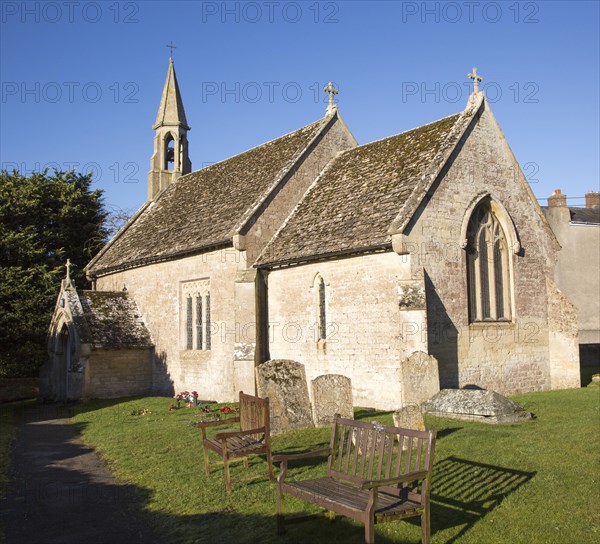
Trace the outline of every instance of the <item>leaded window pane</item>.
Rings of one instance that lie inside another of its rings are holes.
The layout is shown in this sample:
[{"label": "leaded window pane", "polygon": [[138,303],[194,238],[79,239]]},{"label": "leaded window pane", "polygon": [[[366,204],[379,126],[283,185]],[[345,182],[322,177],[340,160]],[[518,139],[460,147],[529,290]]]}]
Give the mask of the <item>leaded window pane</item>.
[{"label": "leaded window pane", "polygon": [[202,298],[201,296],[197,296],[196,299],[196,349],[201,350],[203,345],[203,319],[202,308],[203,310]]},{"label": "leaded window pane", "polygon": [[323,278],[320,278],[318,288],[318,309],[319,311],[318,320],[319,338],[325,340],[326,338],[326,301],[325,284]]},{"label": "leaded window pane", "polygon": [[504,289],[503,258],[500,239],[496,238],[494,242],[494,261],[495,283],[496,313],[496,318],[499,319],[506,318],[504,306]]},{"label": "leaded window pane", "polygon": [[190,295],[186,300],[186,349],[190,350],[193,349],[193,313],[192,298]]},{"label": "leaded window pane", "polygon": [[206,326],[205,331],[206,331],[205,344],[205,350],[211,350],[211,336],[210,332],[211,322],[211,306],[210,293],[205,296],[205,322]]},{"label": "leaded window pane", "polygon": [[481,283],[480,302],[481,300],[481,316],[483,320],[491,318],[490,309],[490,300],[489,277],[488,265],[489,267],[487,242],[484,231],[481,231],[479,238],[479,260]]}]

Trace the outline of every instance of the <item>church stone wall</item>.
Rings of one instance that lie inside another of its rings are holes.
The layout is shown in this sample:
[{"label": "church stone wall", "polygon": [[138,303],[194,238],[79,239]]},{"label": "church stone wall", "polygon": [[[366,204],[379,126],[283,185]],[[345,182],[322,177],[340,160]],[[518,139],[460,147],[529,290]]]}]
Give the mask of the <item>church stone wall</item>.
[{"label": "church stone wall", "polygon": [[85,369],[83,393],[85,399],[98,398],[115,398],[149,394],[152,390],[151,349],[110,350],[100,350],[92,351]]},{"label": "church stone wall", "polygon": [[[304,364],[308,381],[324,374],[340,374],[351,379],[354,404],[385,409],[394,409],[401,405],[402,397],[400,363],[416,350],[426,351],[427,341],[424,324],[425,312],[418,303],[413,308],[402,293],[406,291],[406,282],[418,283],[419,279],[411,278],[410,256],[400,256],[390,252],[309,264],[271,271],[268,276],[269,346],[271,359],[291,359]],[[318,308],[318,288],[315,279],[319,274],[325,282],[327,337],[324,341],[319,339],[317,322]]]},{"label": "church stone wall", "polygon": [[[254,331],[254,322],[241,322],[236,316],[235,281],[239,271],[245,268],[242,254],[231,247],[173,261],[169,261],[123,271],[97,278],[97,290],[120,290],[125,286],[136,302],[155,345],[153,376],[154,391],[158,393],[170,394],[184,390],[197,390],[201,398],[230,402],[235,400],[240,389],[249,392],[254,392],[253,360],[233,363],[235,344],[246,337],[253,343]],[[185,350],[183,331],[185,327],[182,302],[182,282],[207,279],[210,285],[211,307],[211,350]],[[248,297],[244,304],[253,304],[255,299]],[[251,307],[249,316],[254,314]]]},{"label": "church stone wall", "polygon": [[[418,220],[405,231],[412,253],[413,267],[424,267],[427,293],[429,353],[438,359],[440,366],[441,387],[459,387],[475,385],[506,393],[547,389],[551,387],[551,365],[548,323],[548,299],[545,278],[552,277],[557,247],[523,175],[491,113],[488,109],[483,113],[446,174],[433,193],[426,207],[417,214]],[[511,252],[513,289],[512,323],[469,323],[468,312],[465,250],[460,247],[462,221],[470,204],[487,192],[503,205],[514,222],[522,248],[517,256]],[[578,374],[578,355],[573,351],[570,360],[570,369],[561,373]]]}]

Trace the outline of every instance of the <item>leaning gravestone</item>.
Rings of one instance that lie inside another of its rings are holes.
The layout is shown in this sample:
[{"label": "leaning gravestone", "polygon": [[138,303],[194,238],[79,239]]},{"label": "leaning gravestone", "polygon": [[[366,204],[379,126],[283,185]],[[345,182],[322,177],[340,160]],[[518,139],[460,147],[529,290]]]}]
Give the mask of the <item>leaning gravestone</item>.
[{"label": "leaning gravestone", "polygon": [[331,424],[334,416],[337,412],[342,418],[353,419],[353,408],[352,387],[350,378],[342,375],[334,374],[328,374],[319,376],[311,381],[313,405],[313,421],[316,426],[326,426]]},{"label": "leaning gravestone", "polygon": [[304,366],[297,362],[289,360],[272,360],[259,365],[256,370],[258,386],[258,393],[260,397],[269,397],[270,401],[271,431],[277,433],[296,428],[312,426],[311,410]]},{"label": "leaning gravestone", "polygon": [[408,429],[421,431],[425,430],[425,425],[423,416],[423,412],[419,404],[412,404],[395,411],[393,415],[394,426]]},{"label": "leaning gravestone", "polygon": [[[420,405],[412,404],[395,411],[393,417],[394,425],[401,428],[422,431],[426,430],[423,416],[423,412]],[[408,449],[406,438],[401,448],[404,450]]]},{"label": "leaning gravestone", "polygon": [[402,390],[402,406],[407,406],[413,404],[420,404],[424,401],[428,400],[440,391],[438,362],[436,358],[421,351],[416,351],[409,357],[401,362],[400,366]]},{"label": "leaning gravestone", "polygon": [[442,417],[461,419],[491,423],[511,423],[531,419],[531,414],[515,402],[491,390],[473,389],[443,389],[429,401],[422,403],[423,412]]}]

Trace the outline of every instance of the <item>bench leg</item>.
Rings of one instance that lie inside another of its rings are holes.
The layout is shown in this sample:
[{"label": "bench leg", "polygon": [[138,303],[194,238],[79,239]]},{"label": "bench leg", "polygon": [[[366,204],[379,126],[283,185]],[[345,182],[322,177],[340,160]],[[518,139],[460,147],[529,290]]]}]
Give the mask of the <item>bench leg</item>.
[{"label": "bench leg", "polygon": [[370,516],[365,523],[365,544],[374,544],[375,542],[374,529],[374,520]]},{"label": "bench leg", "polygon": [[208,452],[206,446],[203,445],[204,465],[205,473],[208,477],[209,473],[209,465]]},{"label": "bench leg", "polygon": [[277,510],[276,511],[276,522],[277,534],[281,535],[285,533],[284,524],[284,518],[282,510],[283,506],[283,498],[282,494],[278,489],[276,505]]},{"label": "bench leg", "polygon": [[224,452],[223,456],[224,470],[224,474],[227,494],[231,494],[231,482],[229,469],[228,462],[228,458],[225,452]]},{"label": "bench leg", "polygon": [[427,504],[421,516],[422,544],[429,544],[430,540],[430,518],[429,507]]},{"label": "bench leg", "polygon": [[275,478],[273,470],[272,458],[272,454],[269,447],[266,454],[268,466],[268,472],[270,480],[275,480]]}]

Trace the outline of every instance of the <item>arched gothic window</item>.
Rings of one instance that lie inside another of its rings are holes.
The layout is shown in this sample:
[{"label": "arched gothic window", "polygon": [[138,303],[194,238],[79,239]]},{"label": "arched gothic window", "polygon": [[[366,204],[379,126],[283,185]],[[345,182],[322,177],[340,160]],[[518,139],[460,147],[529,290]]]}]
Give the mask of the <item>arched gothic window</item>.
[{"label": "arched gothic window", "polygon": [[493,211],[490,199],[486,198],[474,209],[469,222],[467,232],[467,260],[469,311],[469,318],[471,322],[487,321],[507,321],[511,319],[510,302],[511,297],[510,272],[509,260],[510,255],[505,234],[501,224]]}]

